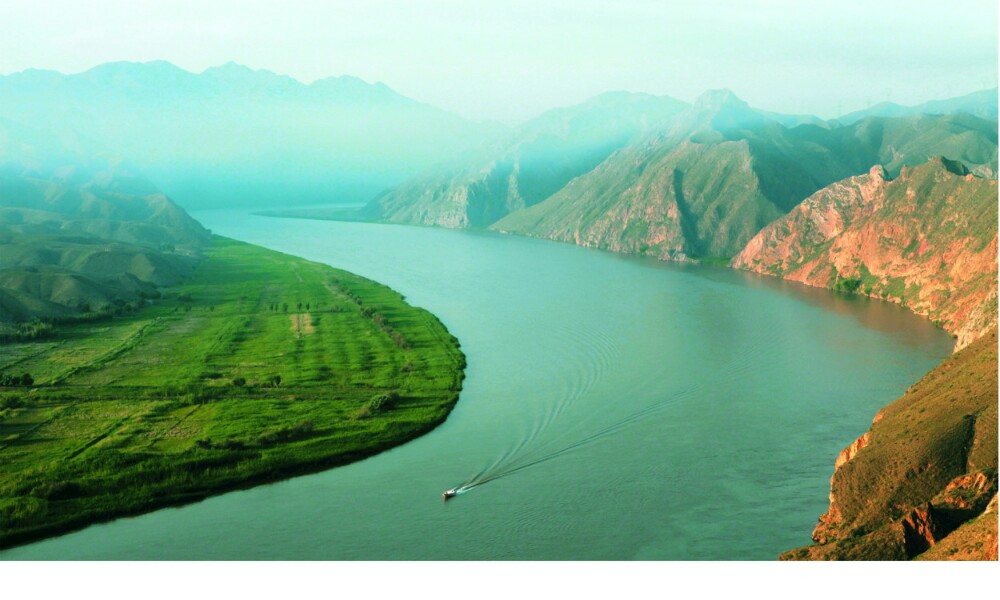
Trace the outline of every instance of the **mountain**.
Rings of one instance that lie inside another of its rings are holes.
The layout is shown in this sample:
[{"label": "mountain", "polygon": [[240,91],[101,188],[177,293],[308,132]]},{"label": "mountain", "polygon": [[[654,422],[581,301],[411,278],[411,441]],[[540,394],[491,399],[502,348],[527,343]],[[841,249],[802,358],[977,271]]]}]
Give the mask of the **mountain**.
[{"label": "mountain", "polygon": [[973,176],[962,163],[938,157],[916,167],[904,167],[898,177],[891,180],[882,166],[873,167],[868,174],[851,177],[817,191],[788,214],[760,231],[732,261],[733,266],[821,287],[834,288],[895,302],[935,321],[957,336],[960,349],[997,325],[997,181]]},{"label": "mountain", "polygon": [[29,70],[0,78],[0,116],[33,127],[46,127],[50,122],[89,138],[118,154],[126,156],[161,189],[187,207],[275,204],[322,202],[367,199],[388,186],[403,181],[495,133],[497,128],[476,124],[398,94],[383,84],[370,84],[353,77],[326,78],[307,85],[286,76],[229,63],[194,74],[163,61],[144,63],[108,63],[78,74],[66,75],[50,71]]},{"label": "mountain", "polygon": [[57,132],[30,128],[0,119],[0,223],[23,233],[64,233],[91,235],[104,239],[156,248],[166,244],[190,251],[206,243],[211,235],[132,166],[101,148],[99,144],[71,132]]},{"label": "mountain", "polygon": [[843,125],[849,125],[868,117],[895,117],[918,114],[944,115],[962,112],[986,119],[996,119],[998,115],[998,88],[994,88],[975,92],[962,96],[941,100],[931,101],[914,106],[904,106],[890,102],[879,103],[869,108],[845,115],[832,121]]},{"label": "mountain", "polygon": [[211,239],[210,233],[130,166],[108,154],[95,143],[72,133],[51,133],[0,120],[0,338],[15,339],[40,331],[33,322],[99,318],[133,307],[158,294],[157,287],[175,284],[192,274],[203,246]]},{"label": "mountain", "polygon": [[874,164],[883,164],[894,175],[905,165],[920,164],[937,153],[961,161],[983,175],[995,175],[997,160],[996,123],[965,114],[890,118],[870,117],[849,126],[822,127],[808,124],[789,128],[747,104],[726,90],[707,92],[688,111],[676,117],[668,130],[630,143],[541,203],[510,214],[491,226],[496,230],[564,241],[621,252],[645,254],[664,259],[682,260],[693,257],[730,257],[741,251],[754,235],[817,190],[847,176],[864,173]]},{"label": "mountain", "polygon": [[485,227],[506,215],[544,200],[576,177],[591,170],[614,152],[641,134],[663,126],[672,117],[685,109],[688,105],[673,98],[623,92],[611,92],[591,99],[579,105],[552,110],[525,124],[460,167],[409,181],[382,194],[369,203],[364,212],[368,217],[384,221],[453,227]]}]

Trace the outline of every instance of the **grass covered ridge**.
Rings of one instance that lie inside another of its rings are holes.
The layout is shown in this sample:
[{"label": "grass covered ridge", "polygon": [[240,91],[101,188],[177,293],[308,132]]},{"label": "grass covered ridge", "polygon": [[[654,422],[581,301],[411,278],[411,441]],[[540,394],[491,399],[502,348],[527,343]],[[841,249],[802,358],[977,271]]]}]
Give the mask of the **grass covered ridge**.
[{"label": "grass covered ridge", "polygon": [[0,348],[0,373],[32,376],[33,385],[0,387],[0,547],[7,547],[102,520],[199,499],[209,495],[350,462],[400,444],[432,429],[444,420],[459,397],[465,360],[457,341],[431,313],[405,304],[403,296],[385,286],[343,271],[224,238],[215,238],[194,276],[185,284],[163,289],[162,297],[134,314],[60,327],[57,337]]}]

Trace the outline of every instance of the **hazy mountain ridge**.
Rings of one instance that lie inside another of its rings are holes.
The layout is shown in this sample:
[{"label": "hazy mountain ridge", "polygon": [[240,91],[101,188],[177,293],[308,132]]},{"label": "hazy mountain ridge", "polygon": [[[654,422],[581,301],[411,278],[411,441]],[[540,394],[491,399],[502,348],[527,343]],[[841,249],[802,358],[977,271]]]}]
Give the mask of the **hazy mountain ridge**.
[{"label": "hazy mountain ridge", "polygon": [[549,111],[523,125],[470,161],[470,165],[409,181],[378,196],[364,209],[367,216],[384,221],[453,227],[484,227],[513,212],[543,201],[576,177],[591,170],[617,150],[644,133],[664,126],[688,105],[672,98],[612,91],[578,105]]},{"label": "hazy mountain ridge", "polygon": [[110,63],[73,75],[31,70],[0,78],[0,115],[35,128],[54,123],[94,140],[137,165],[165,192],[187,206],[283,204],[292,196],[299,203],[365,200],[386,187],[404,180],[496,134],[496,127],[472,122],[400,95],[383,84],[370,84],[349,76],[323,79],[307,85],[288,77],[231,63],[194,74],[163,61],[144,63]]},{"label": "hazy mountain ridge", "polygon": [[646,254],[666,260],[735,255],[762,228],[787,212],[813,192],[842,178],[867,171],[872,164],[884,164],[894,174],[905,165],[918,164],[939,153],[964,162],[981,174],[995,175],[997,158],[996,124],[969,115],[915,116],[890,119],[871,117],[847,127],[824,128],[810,124],[788,128],[746,104],[725,90],[706,93],[689,111],[677,117],[670,131],[631,144],[538,205],[514,213],[491,226],[502,231],[565,241],[620,252]]},{"label": "hazy mountain ridge", "polygon": [[23,233],[61,231],[76,234],[90,234],[116,241],[156,247],[166,244],[194,250],[209,239],[209,232],[163,194],[143,175],[134,168],[104,150],[95,143],[70,133],[54,133],[44,130],[27,128],[7,121],[0,121],[0,223]]},{"label": "hazy mountain ridge", "polygon": [[864,118],[873,116],[892,117],[920,114],[942,115],[962,112],[986,119],[997,119],[998,112],[998,88],[982,90],[965,95],[946,99],[930,101],[912,106],[905,106],[890,102],[879,103],[869,108],[853,112],[829,121],[835,124],[848,125]]},{"label": "hazy mountain ridge", "polygon": [[997,181],[975,177],[959,162],[936,158],[920,166],[904,167],[898,178],[890,180],[882,166],[876,166],[867,174],[846,179],[817,191],[786,216],[762,230],[732,262],[733,266],[821,287],[838,288],[895,302],[935,321],[958,337],[958,348],[964,347],[997,325]]}]

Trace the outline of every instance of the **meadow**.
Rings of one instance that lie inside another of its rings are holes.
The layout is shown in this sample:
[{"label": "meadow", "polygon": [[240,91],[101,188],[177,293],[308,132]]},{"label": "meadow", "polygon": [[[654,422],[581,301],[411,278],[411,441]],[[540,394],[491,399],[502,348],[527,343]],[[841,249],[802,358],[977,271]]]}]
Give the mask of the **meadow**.
[{"label": "meadow", "polygon": [[[16,384],[0,387],[0,547],[6,547],[101,521],[355,461],[419,436],[443,421],[458,400],[466,361],[457,341],[431,313],[408,305],[399,293],[358,275],[217,236],[191,280],[167,289],[134,313],[103,320],[59,326],[53,338],[0,346],[0,373]],[[16,385],[28,373],[31,386]]]}]

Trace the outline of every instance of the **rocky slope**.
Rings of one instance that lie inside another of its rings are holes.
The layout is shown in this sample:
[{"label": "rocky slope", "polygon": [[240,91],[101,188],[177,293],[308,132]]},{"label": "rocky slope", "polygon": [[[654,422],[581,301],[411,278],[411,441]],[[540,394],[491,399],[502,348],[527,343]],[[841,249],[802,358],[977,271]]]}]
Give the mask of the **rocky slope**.
[{"label": "rocky slope", "polygon": [[556,192],[574,178],[589,171],[637,136],[663,125],[686,108],[686,104],[672,98],[622,92],[614,92],[601,95],[579,105],[550,111],[518,128],[503,140],[470,159],[466,165],[412,180],[381,194],[368,204],[364,212],[370,218],[391,222],[441,226],[451,228],[484,227],[513,212],[538,203]]},{"label": "rocky slope", "polygon": [[997,324],[997,181],[975,177],[960,163],[937,157],[916,167],[904,167],[897,179],[889,179],[885,169],[878,165],[865,175],[851,177],[819,190],[782,218],[761,230],[731,262],[734,267],[777,276],[814,286],[838,289],[896,302],[941,324],[958,338],[957,349],[967,345]]},{"label": "rocky slope", "polygon": [[996,560],[997,554],[997,351],[997,328],[946,360],[910,388],[903,397],[879,411],[869,431],[844,450],[837,459],[831,483],[830,505],[812,534],[816,544],[784,553],[783,560],[894,560],[914,558]]},{"label": "rocky slope", "polygon": [[995,175],[997,158],[996,123],[965,114],[941,116],[916,115],[898,118],[868,118],[846,126],[821,127],[811,124],[787,128],[766,113],[753,109],[727,91],[714,91],[703,95],[690,110],[676,118],[670,130],[628,145],[539,204],[513,213],[491,226],[496,230],[564,241],[621,252],[645,254],[664,259],[684,259],[692,257],[731,257],[740,251],[761,228],[783,215],[815,191],[842,178],[866,172],[872,164],[883,164],[893,176],[905,165],[920,164],[936,153],[964,162],[981,175]]}]

